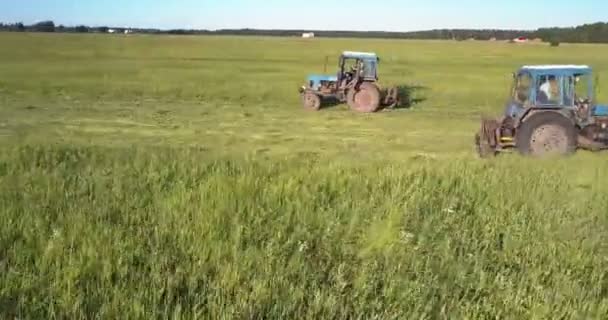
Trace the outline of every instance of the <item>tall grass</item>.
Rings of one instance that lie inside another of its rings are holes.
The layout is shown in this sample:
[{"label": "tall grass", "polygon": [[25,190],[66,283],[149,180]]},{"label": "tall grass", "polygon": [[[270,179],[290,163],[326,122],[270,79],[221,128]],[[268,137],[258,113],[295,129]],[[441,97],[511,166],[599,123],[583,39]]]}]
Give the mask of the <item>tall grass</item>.
[{"label": "tall grass", "polygon": [[0,318],[153,318],[330,319],[496,318],[525,319],[538,318],[601,318],[608,313],[608,221],[605,177],[608,167],[604,162],[589,170],[575,167],[572,159],[548,163],[506,159],[495,163],[449,161],[431,163],[369,164],[328,163],[316,157],[287,160],[210,159],[201,151],[165,148],[33,147],[21,146],[0,151]]}]

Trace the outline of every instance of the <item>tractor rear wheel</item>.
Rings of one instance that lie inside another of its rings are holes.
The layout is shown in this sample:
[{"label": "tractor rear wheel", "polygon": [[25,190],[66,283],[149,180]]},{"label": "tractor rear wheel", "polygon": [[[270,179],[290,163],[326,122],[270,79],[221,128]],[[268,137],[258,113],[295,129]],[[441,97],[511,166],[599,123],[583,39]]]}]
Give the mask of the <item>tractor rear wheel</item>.
[{"label": "tractor rear wheel", "polygon": [[362,83],[358,89],[354,88],[349,90],[348,93],[347,101],[349,105],[353,110],[364,113],[370,113],[378,111],[380,104],[380,91],[377,86],[371,83]]},{"label": "tractor rear wheel", "polygon": [[318,95],[314,93],[310,92],[305,92],[302,96],[302,102],[305,109],[314,111],[318,111],[321,107],[321,97]]},{"label": "tractor rear wheel", "polygon": [[532,115],[522,123],[516,135],[516,140],[517,148],[522,155],[538,157],[549,156],[564,156],[569,155],[575,152],[577,147],[577,131],[573,123],[564,116],[558,113],[550,111],[544,111]]}]

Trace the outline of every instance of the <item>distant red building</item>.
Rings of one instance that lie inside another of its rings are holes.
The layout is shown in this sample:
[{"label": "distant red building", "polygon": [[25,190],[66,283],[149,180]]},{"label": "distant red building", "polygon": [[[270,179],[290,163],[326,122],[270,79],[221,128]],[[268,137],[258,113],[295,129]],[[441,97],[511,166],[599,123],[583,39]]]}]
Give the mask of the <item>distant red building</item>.
[{"label": "distant red building", "polygon": [[524,36],[513,39],[514,42],[523,43],[523,42],[527,42],[529,41],[527,37],[522,37]]}]

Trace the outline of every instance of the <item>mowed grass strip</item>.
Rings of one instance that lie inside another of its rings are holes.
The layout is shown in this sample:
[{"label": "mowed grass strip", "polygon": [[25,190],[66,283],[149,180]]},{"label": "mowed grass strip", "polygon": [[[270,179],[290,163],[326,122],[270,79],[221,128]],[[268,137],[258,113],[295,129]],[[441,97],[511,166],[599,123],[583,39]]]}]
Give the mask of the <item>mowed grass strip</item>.
[{"label": "mowed grass strip", "polygon": [[[478,128],[481,114],[500,114],[508,97],[512,71],[523,64],[578,63],[592,65],[598,75],[598,101],[608,101],[602,76],[608,68],[601,53],[608,50],[605,45],[565,45],[555,48],[545,45],[519,45],[500,42],[403,41],[395,40],[319,39],[236,37],[142,36],[1,33],[0,64],[0,120],[0,143],[60,143],[86,145],[164,145],[199,146],[221,153],[237,154],[267,150],[264,154],[281,156],[297,151],[329,153],[354,157],[352,150],[343,146],[343,141],[355,140],[361,152],[379,152],[391,158],[404,158],[423,152],[439,156],[470,153],[473,134]],[[383,86],[402,85],[411,88],[411,97],[415,102],[411,108],[371,115],[354,114],[344,106],[331,107],[317,113],[305,112],[300,105],[297,89],[309,73],[323,73],[325,60],[328,56],[327,73],[336,73],[338,55],[345,50],[375,51],[381,56],[380,81]],[[126,127],[125,123],[143,124]]]}]

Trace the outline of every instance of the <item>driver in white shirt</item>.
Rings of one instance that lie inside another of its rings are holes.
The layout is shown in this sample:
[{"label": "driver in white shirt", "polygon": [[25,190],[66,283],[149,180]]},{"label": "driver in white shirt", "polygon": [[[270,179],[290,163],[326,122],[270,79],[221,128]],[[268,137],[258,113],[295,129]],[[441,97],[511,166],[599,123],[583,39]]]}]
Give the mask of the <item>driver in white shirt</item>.
[{"label": "driver in white shirt", "polygon": [[544,93],[548,102],[553,101],[555,97],[553,97],[552,90],[552,85],[555,81],[555,77],[550,76],[546,78],[544,83],[539,87],[540,91]]}]

